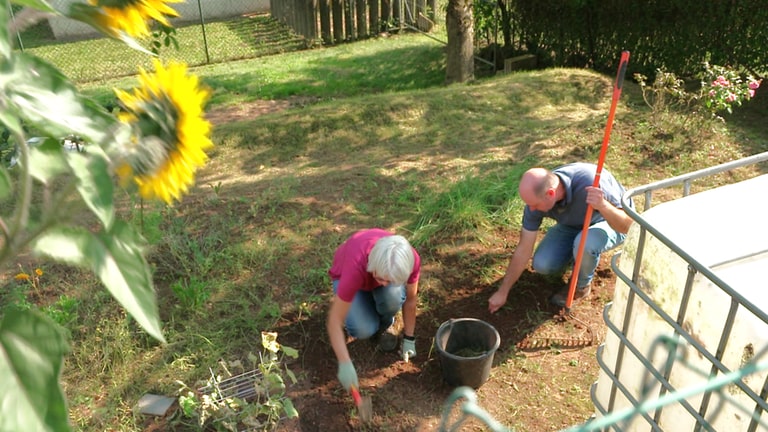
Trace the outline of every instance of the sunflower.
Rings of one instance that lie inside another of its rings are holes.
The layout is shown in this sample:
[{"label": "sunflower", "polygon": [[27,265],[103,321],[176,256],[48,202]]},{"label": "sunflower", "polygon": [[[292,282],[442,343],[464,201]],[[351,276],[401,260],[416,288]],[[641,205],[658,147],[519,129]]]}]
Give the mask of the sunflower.
[{"label": "sunflower", "polygon": [[129,124],[134,131],[132,142],[123,152],[121,161],[117,163],[116,172],[125,184],[132,182],[138,187],[139,196],[149,199],[160,199],[170,204],[188,190],[188,186],[194,183],[194,175],[197,168],[203,166],[208,158],[205,151],[213,146],[209,138],[211,125],[204,117],[203,107],[209,96],[209,91],[201,86],[196,76],[187,74],[186,64],[171,62],[166,69],[156,58],[154,62],[155,73],[151,74],[140,68],[140,86],[131,93],[115,90],[123,106],[123,110],[119,115],[120,120]]},{"label": "sunflower", "polygon": [[133,37],[149,36],[150,31],[146,21],[153,19],[170,28],[170,24],[166,17],[178,17],[179,13],[165,3],[181,3],[185,0],[88,0],[89,4],[99,10],[99,15],[97,19],[103,26],[117,33],[123,32]]}]

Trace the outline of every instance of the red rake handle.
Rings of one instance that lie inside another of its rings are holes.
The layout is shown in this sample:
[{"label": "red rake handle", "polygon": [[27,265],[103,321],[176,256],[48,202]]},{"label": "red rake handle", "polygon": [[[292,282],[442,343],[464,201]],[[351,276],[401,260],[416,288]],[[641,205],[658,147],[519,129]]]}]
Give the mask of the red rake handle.
[{"label": "red rake handle", "polygon": [[[612,100],[597,167],[593,184],[593,187],[599,187],[601,174],[609,142],[617,104],[622,90],[625,75],[630,55],[629,51],[623,51],[621,55],[616,79],[614,83]],[[593,211],[592,205],[588,205],[582,230],[582,235],[575,260],[567,297],[565,307],[566,312],[570,312],[574,296],[584,249]]]},{"label": "red rake handle", "polygon": [[603,164],[606,155],[612,129],[617,104],[621,94],[625,75],[628,63],[630,53],[627,51],[623,51],[621,57],[616,79],[614,83],[612,101],[607,122],[606,129],[604,135],[595,178],[593,186],[598,187]]}]

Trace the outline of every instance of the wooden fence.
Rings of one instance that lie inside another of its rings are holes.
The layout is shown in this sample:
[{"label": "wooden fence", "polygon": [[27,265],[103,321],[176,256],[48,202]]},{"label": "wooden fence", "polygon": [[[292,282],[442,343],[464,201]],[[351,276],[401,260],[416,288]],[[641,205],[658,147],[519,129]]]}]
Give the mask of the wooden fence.
[{"label": "wooden fence", "polygon": [[428,32],[434,24],[435,18],[436,0],[270,0],[270,9],[272,17],[288,25],[298,34],[311,41],[321,38],[324,44],[332,44],[366,38],[395,29],[414,29]]}]

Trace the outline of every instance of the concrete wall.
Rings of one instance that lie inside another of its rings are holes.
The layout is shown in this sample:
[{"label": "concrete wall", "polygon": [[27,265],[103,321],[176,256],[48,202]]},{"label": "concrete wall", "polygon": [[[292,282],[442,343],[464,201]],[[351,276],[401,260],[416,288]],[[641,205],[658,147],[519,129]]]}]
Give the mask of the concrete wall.
[{"label": "concrete wall", "polygon": [[[187,0],[183,3],[169,4],[180,14],[179,18],[171,20],[173,25],[179,25],[179,23],[192,21],[199,22],[201,9],[205,21],[227,18],[249,13],[261,13],[269,11],[269,0],[198,0]],[[48,19],[56,39],[79,38],[99,34],[93,28],[86,24],[64,17],[57,16]],[[71,3],[79,3],[84,0],[51,0],[52,5],[60,10],[66,10]]]}]

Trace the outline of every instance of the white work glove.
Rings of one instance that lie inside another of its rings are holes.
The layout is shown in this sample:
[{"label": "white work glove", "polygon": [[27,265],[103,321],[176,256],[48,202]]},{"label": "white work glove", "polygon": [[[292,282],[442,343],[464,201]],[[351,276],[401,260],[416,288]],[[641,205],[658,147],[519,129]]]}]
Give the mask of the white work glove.
[{"label": "white work glove", "polygon": [[403,360],[407,362],[412,358],[416,356],[415,339],[411,340],[404,337],[402,343],[401,352]]}]

